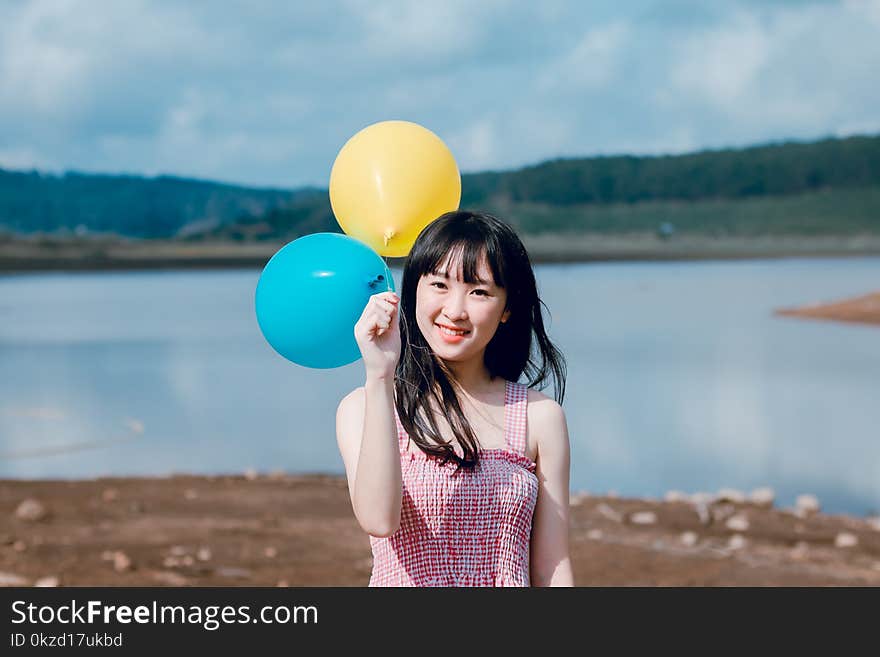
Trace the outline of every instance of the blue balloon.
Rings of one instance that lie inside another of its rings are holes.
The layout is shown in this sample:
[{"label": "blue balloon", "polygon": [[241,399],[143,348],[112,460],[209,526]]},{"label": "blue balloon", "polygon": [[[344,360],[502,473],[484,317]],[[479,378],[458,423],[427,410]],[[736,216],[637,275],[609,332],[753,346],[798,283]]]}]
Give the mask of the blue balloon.
[{"label": "blue balloon", "polygon": [[326,369],[346,365],[360,359],[360,352],[354,337],[354,327],[371,295],[394,289],[393,277],[382,258],[367,245],[346,235],[335,233],[315,233],[296,239],[277,251],[263,269],[255,292],[255,307],[258,324],[266,340],[284,358],[305,367]]}]

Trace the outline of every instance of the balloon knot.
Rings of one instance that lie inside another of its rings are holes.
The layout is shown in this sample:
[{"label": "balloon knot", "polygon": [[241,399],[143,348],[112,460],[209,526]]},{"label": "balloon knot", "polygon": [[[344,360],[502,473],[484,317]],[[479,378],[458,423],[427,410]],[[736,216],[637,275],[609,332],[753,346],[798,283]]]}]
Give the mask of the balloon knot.
[{"label": "balloon knot", "polygon": [[388,229],[384,232],[383,236],[384,244],[387,247],[390,240],[395,235],[395,231],[392,229]]}]

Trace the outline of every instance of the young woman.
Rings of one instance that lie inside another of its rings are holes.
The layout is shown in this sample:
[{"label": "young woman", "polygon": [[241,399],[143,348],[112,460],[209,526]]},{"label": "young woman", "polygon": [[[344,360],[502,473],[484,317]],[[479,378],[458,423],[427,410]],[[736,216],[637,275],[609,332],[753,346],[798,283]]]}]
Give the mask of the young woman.
[{"label": "young woman", "polygon": [[[389,291],[371,297],[354,329],[365,367],[365,383],[340,401],[336,419],[337,441],[345,466],[354,513],[361,527],[369,534],[374,564],[369,586],[573,586],[569,549],[569,442],[562,402],[565,384],[565,360],[546,335],[533,271],[527,252],[511,227],[487,214],[459,211],[442,215],[420,233],[405,263],[400,297]],[[553,378],[556,401],[532,388]]]}]

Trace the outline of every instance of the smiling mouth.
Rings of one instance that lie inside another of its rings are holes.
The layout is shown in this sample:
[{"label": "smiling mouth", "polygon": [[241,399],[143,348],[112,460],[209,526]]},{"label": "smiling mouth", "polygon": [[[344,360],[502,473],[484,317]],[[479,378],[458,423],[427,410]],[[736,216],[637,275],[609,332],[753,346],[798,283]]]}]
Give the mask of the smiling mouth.
[{"label": "smiling mouth", "polygon": [[466,335],[471,332],[468,330],[455,329],[447,326],[434,323],[439,329],[441,333],[450,336],[462,336]]}]

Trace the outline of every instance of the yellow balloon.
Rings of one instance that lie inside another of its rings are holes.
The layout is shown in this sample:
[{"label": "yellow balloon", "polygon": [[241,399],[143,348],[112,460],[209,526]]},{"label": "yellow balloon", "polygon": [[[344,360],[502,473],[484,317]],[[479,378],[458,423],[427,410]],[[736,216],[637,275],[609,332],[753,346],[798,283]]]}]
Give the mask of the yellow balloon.
[{"label": "yellow balloon", "polygon": [[426,225],[444,213],[457,209],[461,198],[461,179],[457,165],[449,149],[434,133],[415,123],[404,121],[385,121],[368,126],[349,139],[337,156],[330,174],[329,192],[332,209],[340,226],[346,234],[367,244],[382,256],[402,257],[408,254],[417,236]]}]

